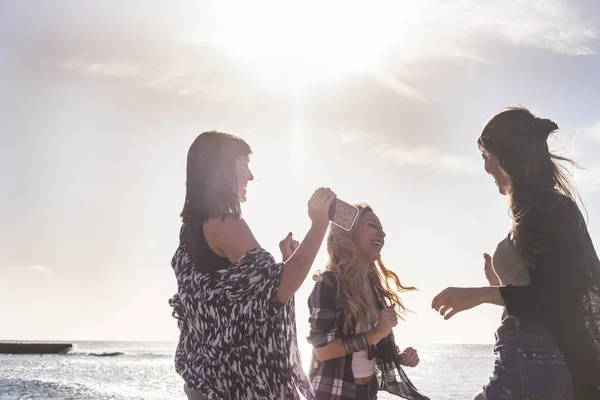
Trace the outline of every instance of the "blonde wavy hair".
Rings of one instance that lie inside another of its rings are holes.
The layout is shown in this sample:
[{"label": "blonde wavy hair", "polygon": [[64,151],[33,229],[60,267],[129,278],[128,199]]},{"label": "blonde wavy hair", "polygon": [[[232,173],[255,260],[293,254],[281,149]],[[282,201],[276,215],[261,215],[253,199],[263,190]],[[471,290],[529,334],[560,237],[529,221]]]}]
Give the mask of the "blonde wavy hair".
[{"label": "blonde wavy hair", "polygon": [[[396,304],[396,311],[399,318],[403,319],[403,314],[409,311],[404,305],[398,293],[415,290],[417,288],[404,286],[396,274],[386,268],[381,258],[375,260],[372,264],[365,268],[362,254],[357,247],[354,240],[364,222],[364,216],[367,211],[373,212],[372,208],[366,203],[353,204],[360,210],[358,219],[351,231],[347,231],[332,224],[327,237],[327,248],[329,259],[325,269],[332,271],[337,281],[339,290],[344,297],[346,306],[346,312],[349,317],[344,320],[343,333],[348,334],[352,318],[357,325],[368,325],[370,308],[363,289],[364,280],[368,279],[375,291],[391,304]],[[317,279],[324,269],[314,275],[313,279]]]}]

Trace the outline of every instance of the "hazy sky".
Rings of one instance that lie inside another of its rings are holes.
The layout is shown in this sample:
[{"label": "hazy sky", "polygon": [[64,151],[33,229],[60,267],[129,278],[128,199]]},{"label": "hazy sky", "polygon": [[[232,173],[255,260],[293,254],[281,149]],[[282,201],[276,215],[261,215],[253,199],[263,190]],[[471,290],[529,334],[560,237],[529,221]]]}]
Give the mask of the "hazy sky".
[{"label": "hazy sky", "polygon": [[[589,217],[589,229],[600,247],[600,69],[600,5],[597,1],[525,0],[485,2],[473,0],[370,1],[368,6],[339,1],[294,3],[269,1],[239,2],[74,0],[45,2],[11,0],[0,5],[0,339],[75,339],[176,340],[178,332],[167,301],[177,288],[169,262],[177,244],[184,190],[186,150],[199,132],[218,128],[247,138],[255,152],[251,165],[258,179],[250,187],[244,214],[260,243],[280,258],[277,243],[291,230],[301,239],[309,224],[305,204],[315,187],[329,185],[346,201],[369,201],[380,217],[388,235],[383,259],[406,283],[422,289],[403,298],[414,313],[396,329],[399,342],[491,342],[502,310],[489,306],[460,314],[446,323],[430,307],[431,298],[446,285],[484,285],[482,252],[492,252],[510,227],[506,199],[499,195],[492,179],[485,174],[476,141],[484,121],[504,106],[520,104],[556,121],[562,129],[554,145],[590,168],[575,174]],[[297,295],[299,337],[307,334],[306,298],[313,284],[308,280]],[[313,269],[323,267],[326,257],[321,253]]]}]

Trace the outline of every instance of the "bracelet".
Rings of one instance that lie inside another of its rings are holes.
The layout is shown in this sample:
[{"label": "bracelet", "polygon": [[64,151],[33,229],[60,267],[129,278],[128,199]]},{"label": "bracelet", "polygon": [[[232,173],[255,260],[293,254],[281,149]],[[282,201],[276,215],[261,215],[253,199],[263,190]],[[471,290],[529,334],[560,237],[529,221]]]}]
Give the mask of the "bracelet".
[{"label": "bracelet", "polygon": [[343,339],[342,341],[346,355],[349,355],[350,353],[350,351],[348,347],[347,339]]},{"label": "bracelet", "polygon": [[368,343],[365,334],[361,333],[362,334],[355,335],[351,337],[345,338],[343,341],[344,348],[347,355],[355,353],[363,350],[368,348]]},{"label": "bracelet", "polygon": [[371,345],[367,347],[367,354],[368,360],[373,360],[376,356],[376,347],[375,345]]}]

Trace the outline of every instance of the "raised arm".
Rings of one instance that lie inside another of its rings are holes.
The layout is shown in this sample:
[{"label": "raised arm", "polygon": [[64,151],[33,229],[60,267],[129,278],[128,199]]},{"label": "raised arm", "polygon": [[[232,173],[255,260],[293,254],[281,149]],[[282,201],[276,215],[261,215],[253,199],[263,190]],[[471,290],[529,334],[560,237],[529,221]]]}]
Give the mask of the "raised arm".
[{"label": "raised arm", "polygon": [[[329,222],[329,207],[336,196],[330,189],[320,188],[313,195],[309,201],[308,206],[309,215],[312,221],[312,225],[305,237],[291,257],[284,263],[283,270],[276,297],[279,302],[284,303],[289,301],[304,281],[322,244]],[[226,218],[222,221],[211,221],[207,226],[207,239],[211,247],[219,254],[227,258],[233,263],[237,262],[249,250],[260,247],[246,222],[242,219]]]}]

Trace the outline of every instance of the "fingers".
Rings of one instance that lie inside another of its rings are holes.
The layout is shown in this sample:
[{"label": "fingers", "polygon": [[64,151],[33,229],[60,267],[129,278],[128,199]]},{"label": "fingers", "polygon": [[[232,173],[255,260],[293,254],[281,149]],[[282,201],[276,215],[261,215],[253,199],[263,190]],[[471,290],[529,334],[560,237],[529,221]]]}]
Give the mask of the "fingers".
[{"label": "fingers", "polygon": [[450,311],[450,312],[445,315],[444,314],[444,319],[447,320],[448,320],[454,316],[456,314],[461,311],[460,309],[456,308],[455,308]]},{"label": "fingers", "polygon": [[321,187],[315,191],[311,199],[317,202],[322,205],[326,206],[330,205],[333,200],[334,200],[336,196],[334,192],[329,188],[325,187]]},{"label": "fingers", "polygon": [[279,246],[280,250],[282,250],[289,247],[292,239],[292,232],[289,232],[287,236],[284,239],[279,242]]},{"label": "fingers", "polygon": [[299,241],[295,240],[292,240],[291,244],[291,248],[293,252],[294,251],[298,248],[299,244]]},{"label": "fingers", "polygon": [[396,316],[396,312],[394,306],[389,306],[387,307],[382,309],[379,313],[380,316],[386,316],[388,315],[393,316],[391,315]]},{"label": "fingers", "polygon": [[448,288],[446,288],[441,292],[437,295],[436,295],[432,301],[432,308],[436,310],[437,311],[439,311],[440,307],[445,304]]},{"label": "fingers", "polygon": [[446,288],[435,297],[432,302],[432,308],[436,310],[442,316],[446,319],[448,319],[459,311],[457,308],[453,299],[449,294],[449,289],[451,288]]},{"label": "fingers", "polygon": [[486,253],[484,253],[484,263],[486,268],[491,268],[492,266],[492,259],[490,255]]},{"label": "fingers", "polygon": [[401,353],[401,360],[402,364],[406,366],[413,367],[417,366],[420,360],[417,351],[411,347],[410,347],[406,349]]},{"label": "fingers", "polygon": [[380,311],[379,318],[380,321],[388,325],[393,328],[394,327],[398,325],[398,318],[396,313],[393,307],[387,307]]},{"label": "fingers", "polygon": [[452,308],[451,306],[447,305],[446,306],[442,306],[439,311],[439,313],[441,316],[445,316],[447,312],[451,310]]},{"label": "fingers", "polygon": [[330,207],[332,203],[335,199],[336,198],[336,194],[332,191],[329,192],[331,193],[328,193],[324,200],[324,206],[328,208]]}]

